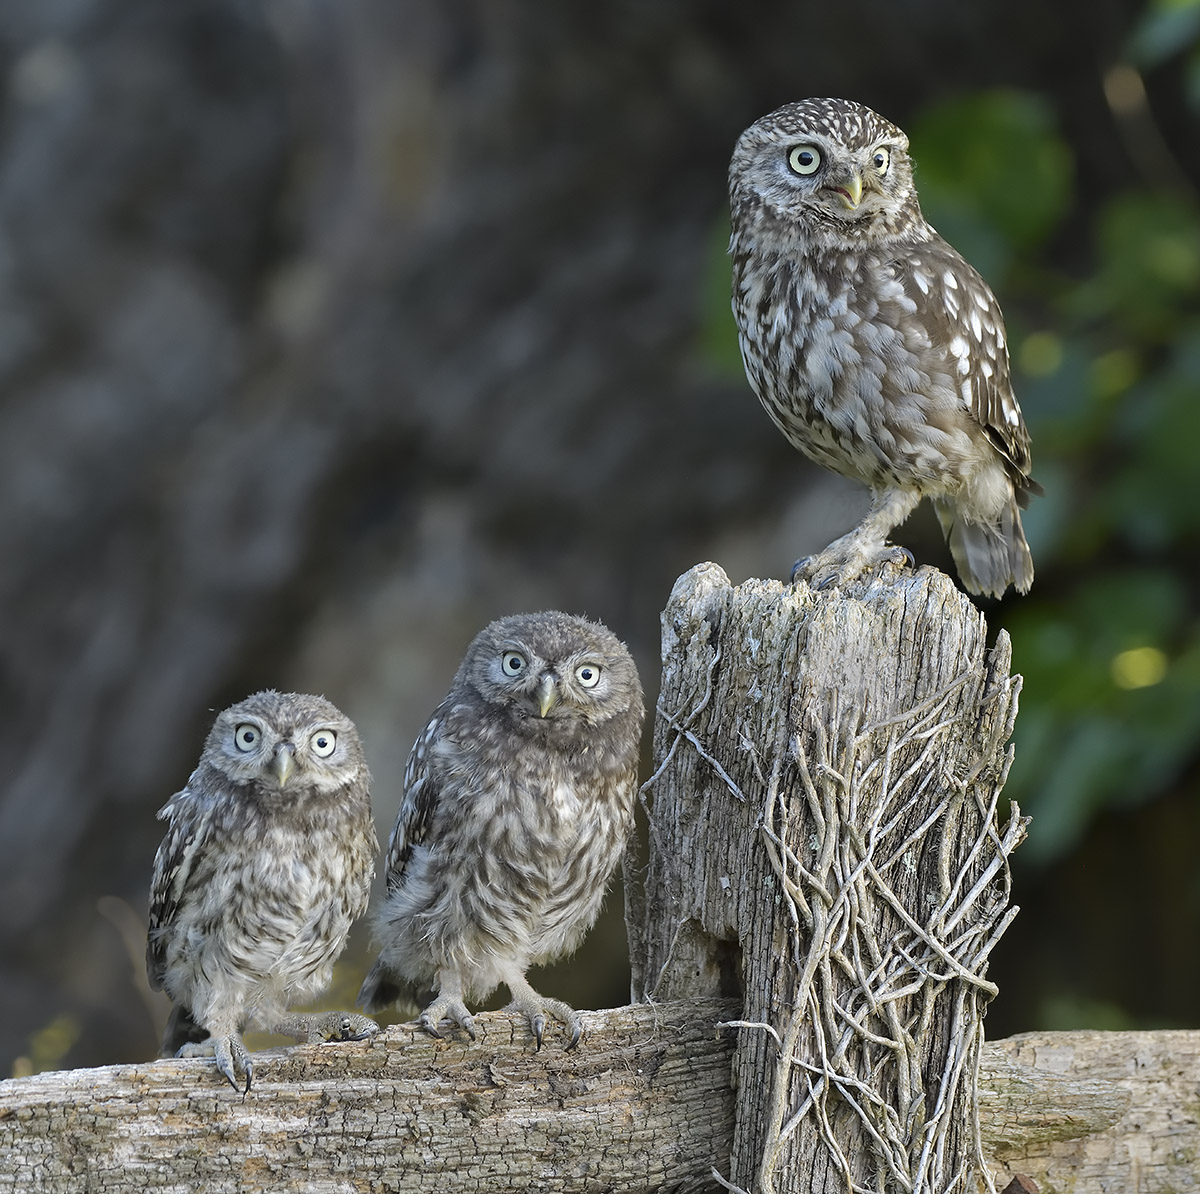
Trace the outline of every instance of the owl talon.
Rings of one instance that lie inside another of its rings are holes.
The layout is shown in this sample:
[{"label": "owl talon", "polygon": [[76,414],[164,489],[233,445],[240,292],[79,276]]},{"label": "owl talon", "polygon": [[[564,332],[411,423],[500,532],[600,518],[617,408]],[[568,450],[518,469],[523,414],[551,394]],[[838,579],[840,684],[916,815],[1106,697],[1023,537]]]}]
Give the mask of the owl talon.
[{"label": "owl talon", "polygon": [[368,1017],[354,1013],[343,1012],[328,1014],[318,1025],[318,1030],[327,1042],[352,1042],[366,1040],[379,1033],[380,1029],[378,1024]]},{"label": "owl talon", "polygon": [[271,1032],[292,1037],[305,1043],[362,1041],[380,1032],[378,1024],[366,1016],[349,1012],[333,1011],[321,1014],[287,1014],[260,1022],[262,1027]]},{"label": "owl talon", "polygon": [[522,976],[513,976],[507,981],[514,998],[509,1009],[522,1013],[526,1018],[536,1043],[535,1051],[540,1050],[543,1044],[548,1015],[562,1022],[571,1035],[565,1049],[572,1050],[578,1046],[582,1033],[582,1023],[577,1012],[563,1001],[541,997]]},{"label": "owl talon", "polygon": [[[793,567],[791,579],[793,586],[803,580],[813,589],[818,591],[847,584],[870,572],[915,565],[915,559],[907,548],[885,542],[869,517],[858,528],[834,541],[819,553],[799,560]],[[906,495],[885,493],[877,497],[873,510],[879,512],[886,521],[892,521],[900,513],[907,513],[915,503]]]},{"label": "owl talon", "polygon": [[473,1017],[460,998],[442,995],[425,1009],[418,1018],[418,1026],[431,1036],[441,1040],[444,1034],[440,1030],[440,1025],[443,1018],[448,1018],[465,1031],[472,1042],[477,1039]]},{"label": "owl talon", "polygon": [[[203,1042],[187,1042],[176,1051],[175,1056],[179,1058],[214,1057],[216,1068],[238,1093],[248,1093],[251,1087],[253,1072],[253,1063],[249,1053],[236,1033],[226,1037],[211,1036]],[[245,1076],[244,1088],[238,1076],[239,1069]]]},{"label": "owl talon", "polygon": [[422,1014],[417,1021],[419,1027],[430,1036],[436,1039],[444,1039],[436,1023],[427,1014]]}]

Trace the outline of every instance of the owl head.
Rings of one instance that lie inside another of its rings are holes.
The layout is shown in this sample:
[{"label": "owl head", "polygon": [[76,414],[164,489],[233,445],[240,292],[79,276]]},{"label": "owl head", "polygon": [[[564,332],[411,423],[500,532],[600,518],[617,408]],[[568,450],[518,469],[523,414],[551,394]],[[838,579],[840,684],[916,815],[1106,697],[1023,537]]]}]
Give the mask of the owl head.
[{"label": "owl head", "polygon": [[604,625],[556,611],[508,616],[490,624],[476,636],[465,655],[459,678],[487,704],[503,711],[516,723],[533,732],[554,734],[557,729],[597,725],[635,711],[639,724],[643,712],[642,691],[635,663],[624,645]]},{"label": "owl head", "polygon": [[835,227],[840,233],[908,226],[918,209],[906,136],[900,129],[864,105],[840,99],[812,98],[786,105],[753,123],[738,139],[730,165],[730,201],[741,220],[755,210],[782,223],[800,221],[812,226]]},{"label": "owl head", "polygon": [[333,793],[366,771],[361,745],[354,724],[331,703],[319,696],[263,690],[221,712],[208,736],[203,757],[223,776],[237,784],[250,785],[265,795],[301,796],[310,792]]}]

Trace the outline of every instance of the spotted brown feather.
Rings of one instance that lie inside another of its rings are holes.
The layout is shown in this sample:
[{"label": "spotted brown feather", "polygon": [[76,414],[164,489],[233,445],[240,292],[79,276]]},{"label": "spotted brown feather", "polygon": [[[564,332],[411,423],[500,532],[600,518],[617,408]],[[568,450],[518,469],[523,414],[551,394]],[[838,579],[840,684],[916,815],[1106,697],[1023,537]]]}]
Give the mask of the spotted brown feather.
[{"label": "spotted brown feather", "polygon": [[381,956],[363,984],[359,1003],[370,1012],[383,1009],[407,991],[429,1001],[419,1022],[435,1036],[444,1016],[474,1035],[467,1001],[486,997],[499,983],[506,984],[540,1046],[547,1013],[567,1023],[572,1045],[579,1039],[579,1016],[565,1003],[538,995],[524,978],[527,968],[571,953],[594,922],[632,824],[639,742],[644,709],[636,667],[624,646],[599,623],[553,611],[503,618],[484,629],[471,644],[450,689],[415,744],[406,767],[406,791],[388,849],[386,899],[373,918]]},{"label": "spotted brown feather", "polygon": [[369,798],[369,775],[355,728],[348,718],[321,697],[267,691],[241,701],[217,716],[195,772],[158,814],[169,826],[156,857],[151,887],[146,967],[151,987],[166,990],[174,1005],[163,1039],[163,1055],[214,1055],[219,1070],[234,1087],[249,1089],[254,1066],[240,1036],[248,1025],[305,1039],[354,1039],[378,1030],[372,1021],[355,1013],[298,1014],[287,1011],[293,1003],[311,1000],[329,985],[333,963],[344,947],[352,923],[366,912],[377,846]]},{"label": "spotted brown feather", "polygon": [[736,145],[730,167],[734,311],[747,377],[766,410],[789,441],[820,465],[869,485],[873,504],[862,524],[798,567],[812,583],[843,583],[896,554],[886,538],[925,496],[932,498],[965,586],[973,592],[1000,596],[1010,584],[1025,593],[1034,571],[1018,511],[1039,488],[1030,476],[1030,439],[1012,388],[1003,318],[994,296],[978,273],[926,222],[920,210],[905,133],[866,107],[840,99],[811,99],[787,105],[749,126]]}]

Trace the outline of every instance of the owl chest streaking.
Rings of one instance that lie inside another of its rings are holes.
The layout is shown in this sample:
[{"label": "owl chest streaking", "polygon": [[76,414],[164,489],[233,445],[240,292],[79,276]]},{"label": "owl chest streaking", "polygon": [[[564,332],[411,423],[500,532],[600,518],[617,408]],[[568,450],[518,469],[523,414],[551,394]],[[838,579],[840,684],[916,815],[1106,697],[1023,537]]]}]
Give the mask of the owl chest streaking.
[{"label": "owl chest streaking", "polygon": [[347,1012],[315,1016],[288,1014],[288,1005],[313,998],[329,985],[334,961],[342,951],[353,922],[367,910],[377,844],[369,797],[369,775],[353,723],[322,697],[269,691],[253,695],[217,717],[195,772],[159,814],[170,826],[156,856],[150,903],[146,969],[152,987],[164,989],[175,1004],[163,1040],[163,1054],[213,1053],[222,1074],[236,1087],[249,1089],[253,1066],[239,1036],[247,1024],[297,1037],[338,1036],[347,1040],[378,1029],[368,1018]]},{"label": "owl chest streaking", "polygon": [[922,218],[903,132],[865,107],[840,100],[806,100],[780,109],[752,125],[739,139],[730,167],[734,309],[747,377],[769,415],[791,443],[819,464],[869,485],[875,500],[864,524],[806,563],[805,572],[816,583],[845,581],[892,553],[885,539],[924,496],[932,497],[965,585],[974,592],[1000,595],[1009,584],[1025,592],[1032,580],[1032,563],[1018,516],[1031,491],[1029,437],[1013,394],[1001,311],[983,279]]},{"label": "owl chest streaking", "polygon": [[[170,937],[158,955],[167,992],[194,993],[206,974],[221,972],[246,988],[248,1005],[266,996],[282,1004],[305,1001],[329,985],[333,960],[341,950],[353,922],[365,912],[369,891],[361,877],[372,869],[344,851],[340,818],[327,807],[273,815],[260,807],[248,791],[242,800],[212,814],[203,855],[196,858],[177,906]],[[168,808],[189,830],[202,823],[207,815],[186,792]],[[242,898],[249,890],[255,894],[251,902]]]},{"label": "owl chest streaking", "polygon": [[483,998],[504,982],[540,1042],[547,1011],[569,1024],[574,1042],[578,1037],[578,1017],[563,1003],[538,996],[524,978],[527,967],[569,954],[593,924],[632,825],[639,741],[644,711],[636,669],[624,646],[604,627],[569,615],[553,612],[505,618],[487,627],[471,644],[453,685],[414,746],[406,770],[405,795],[387,853],[387,898],[373,919],[382,952],[359,997],[367,1010],[379,1010],[408,988],[437,993],[420,1020],[432,1032],[444,1015],[472,1031],[466,1000]]}]

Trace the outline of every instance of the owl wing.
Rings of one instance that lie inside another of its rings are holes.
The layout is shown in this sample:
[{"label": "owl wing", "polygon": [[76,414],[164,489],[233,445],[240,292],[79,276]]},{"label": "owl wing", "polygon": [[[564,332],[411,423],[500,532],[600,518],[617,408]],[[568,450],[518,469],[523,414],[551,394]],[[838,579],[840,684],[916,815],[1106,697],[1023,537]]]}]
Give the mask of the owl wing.
[{"label": "owl wing", "polygon": [[1030,478],[1030,438],[1011,385],[1011,372],[1002,312],[991,290],[978,272],[947,243],[936,235],[931,240],[919,243],[900,265],[900,277],[907,296],[916,306],[917,322],[931,332],[939,330],[943,340],[949,371],[958,379],[962,401],[998,452],[1007,460],[1025,488],[1040,489]]},{"label": "owl wing", "polygon": [[404,796],[389,842],[386,863],[386,886],[389,895],[402,885],[405,870],[414,848],[426,840],[437,804],[443,780],[436,762],[436,748],[443,736],[448,709],[445,704],[439,707],[416,740],[407,760],[404,776]]},{"label": "owl wing", "polygon": [[168,821],[169,828],[156,853],[150,893],[146,961],[148,978],[152,989],[162,989],[165,974],[167,945],[173,931],[183,896],[188,888],[194,864],[210,837],[212,828],[212,802],[199,802],[191,789],[198,773],[194,771],[187,786],[173,796],[157,815],[158,819]]}]

